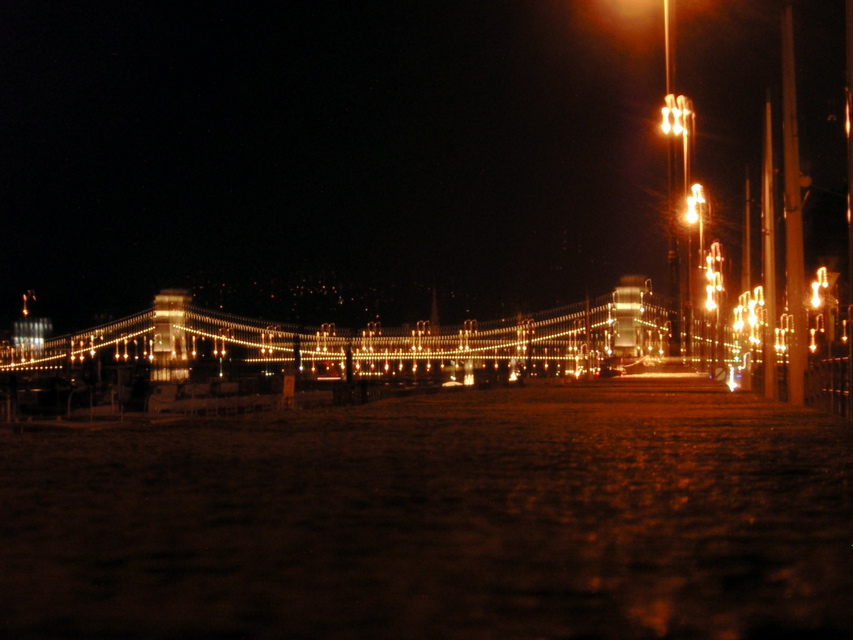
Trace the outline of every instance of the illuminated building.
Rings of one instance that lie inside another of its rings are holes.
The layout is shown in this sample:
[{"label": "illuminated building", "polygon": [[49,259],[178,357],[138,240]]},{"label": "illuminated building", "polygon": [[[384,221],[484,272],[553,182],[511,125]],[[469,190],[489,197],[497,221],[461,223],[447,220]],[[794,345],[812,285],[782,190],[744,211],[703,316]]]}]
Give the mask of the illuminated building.
[{"label": "illuminated building", "polygon": [[12,347],[14,351],[14,360],[19,361],[29,361],[41,356],[44,351],[46,339],[51,337],[53,330],[52,320],[48,318],[25,317],[13,323]]}]

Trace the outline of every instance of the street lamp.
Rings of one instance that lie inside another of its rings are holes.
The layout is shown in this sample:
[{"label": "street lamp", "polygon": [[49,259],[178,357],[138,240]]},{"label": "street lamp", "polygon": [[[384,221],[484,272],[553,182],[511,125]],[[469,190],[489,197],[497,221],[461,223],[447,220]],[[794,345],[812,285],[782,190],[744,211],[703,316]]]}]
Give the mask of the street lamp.
[{"label": "street lamp", "polygon": [[[835,339],[835,324],[838,313],[838,299],[833,293],[839,273],[829,272],[826,267],[819,267],[816,272],[816,279],[811,283],[812,295],[810,302],[814,314],[817,331],[821,334],[826,334],[826,325],[829,324],[828,337],[828,344],[832,344]],[[814,339],[809,347],[814,353]]]},{"label": "street lamp", "polygon": [[722,268],[723,259],[722,244],[718,242],[713,242],[706,258],[706,278],[707,282],[706,289],[707,294],[706,311],[714,313],[714,331],[712,347],[712,361],[723,367],[724,354],[722,325],[720,319],[720,309],[722,302],[722,295],[724,290]]},{"label": "street lamp", "polygon": [[[678,299],[679,313],[670,315],[670,323],[674,330],[675,339],[671,343],[671,354],[684,356],[683,335],[683,286],[681,262],[679,258],[679,234],[675,216],[673,216],[673,182],[674,136],[683,136],[684,147],[687,151],[687,132],[690,128],[685,126],[688,121],[692,121],[692,107],[687,99],[682,96],[676,97],[673,93],[674,64],[672,58],[670,0],[663,0],[665,72],[665,105],[663,109],[662,131],[670,138],[667,145],[667,199],[669,235],[668,263],[669,277],[669,292],[673,299]],[[685,154],[685,176],[689,176],[687,154]],[[685,177],[685,190],[687,182]]]},{"label": "street lamp", "polygon": [[720,270],[722,266],[723,259],[722,252],[722,244],[719,242],[714,242],[711,246],[706,258],[706,268],[705,275],[708,282],[706,286],[707,297],[706,308],[711,311],[719,308],[718,302],[720,295],[723,290],[723,278]]},{"label": "street lamp", "polygon": [[[670,138],[681,137],[683,154],[683,187],[684,197],[689,197],[690,174],[691,140],[695,133],[695,114],[691,100],[683,95],[677,96],[669,92],[665,97],[662,109],[661,131]],[[672,278],[681,281],[682,273],[680,266],[677,262],[677,241],[675,241],[677,225],[673,225],[673,246],[670,251],[670,255],[677,263],[670,266],[678,272],[670,274]],[[691,318],[683,318],[685,322],[680,334],[685,339],[681,343],[682,357],[687,350],[686,348],[690,341],[691,324]],[[691,298],[690,285],[690,269],[688,269],[687,299],[689,307]],[[681,293],[683,289],[679,286],[680,305],[684,314],[684,301]],[[688,265],[691,260],[688,236]],[[668,165],[671,177],[671,163],[672,153]],[[671,178],[670,178],[670,193],[672,193]]]},{"label": "street lamp", "polygon": [[703,186],[699,184],[694,184],[691,189],[692,195],[688,197],[688,208],[686,216],[687,222],[694,225],[697,221],[701,221],[700,206],[706,203]]},{"label": "street lamp", "polygon": [[812,307],[816,309],[820,307],[823,301],[820,292],[821,289],[825,289],[829,287],[826,267],[820,267],[816,273],[816,280],[811,283],[811,286],[813,294],[811,300]]},{"label": "street lamp", "polygon": [[684,186],[685,195],[688,195],[688,186],[690,182],[690,141],[695,133],[695,114],[691,100],[683,95],[676,96],[670,93],[665,98],[665,103],[662,109],[662,116],[661,129],[665,135],[681,137],[683,142],[683,164]]},{"label": "street lamp", "polygon": [[[689,226],[698,224],[698,268],[702,270],[707,268],[704,247],[704,228],[705,218],[709,216],[709,209],[703,186],[697,183],[692,185],[689,190],[689,194],[686,198],[687,206],[685,219]],[[687,241],[688,245],[688,264],[687,287],[690,314],[689,323],[691,329],[693,322],[693,282],[695,275],[693,262],[691,236],[688,231]]]},{"label": "street lamp", "polygon": [[705,218],[710,217],[709,204],[705,197],[704,187],[699,183],[691,185],[691,195],[687,197],[687,208],[686,219],[689,225],[695,225],[698,221],[699,239],[699,264],[700,268],[704,268],[704,228]]}]

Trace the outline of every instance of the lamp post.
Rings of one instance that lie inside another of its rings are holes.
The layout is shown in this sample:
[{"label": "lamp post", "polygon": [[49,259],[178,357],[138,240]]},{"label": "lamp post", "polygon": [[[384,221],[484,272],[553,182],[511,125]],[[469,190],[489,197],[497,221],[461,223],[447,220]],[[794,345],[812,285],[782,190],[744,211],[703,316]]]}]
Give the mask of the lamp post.
[{"label": "lamp post", "polygon": [[[673,174],[674,140],[670,137],[667,144],[667,207],[669,234],[668,243],[668,256],[669,294],[671,299],[678,302],[679,311],[670,315],[669,321],[672,332],[668,355],[675,357],[681,357],[683,353],[681,334],[683,325],[682,311],[683,305],[682,299],[681,264],[679,255],[678,226],[673,211]],[[672,95],[674,67],[671,51],[671,17],[669,0],[663,0],[664,20],[665,85],[665,96]]]},{"label": "lamp post", "polygon": [[[696,277],[696,267],[701,271],[706,269],[704,245],[704,227],[706,218],[709,217],[708,205],[703,186],[699,184],[693,184],[690,188],[687,202],[686,221],[691,227],[698,224],[698,241],[697,254],[698,258],[694,264],[691,246],[691,236],[688,230],[688,254],[689,258],[687,282],[689,314],[689,325],[692,331],[694,321],[694,303],[693,282]],[[699,293],[698,287],[695,294]]]},{"label": "lamp post", "polygon": [[709,208],[709,204],[705,197],[704,187],[699,183],[691,185],[691,194],[687,198],[688,207],[686,217],[687,221],[691,226],[698,222],[699,238],[698,255],[700,268],[704,268],[705,264],[704,253],[704,225],[706,216],[706,212]]},{"label": "lamp post", "polygon": [[[838,301],[835,289],[839,273],[828,271],[826,267],[819,267],[816,272],[815,279],[810,285],[812,293],[810,300],[811,313],[814,317],[816,330],[827,347],[826,357],[832,357],[831,346],[835,342],[836,333],[835,328],[838,311]],[[809,348],[813,354],[817,348],[813,338]]]},{"label": "lamp post", "polygon": [[670,52],[670,19],[669,0],[664,0],[664,19],[665,41],[665,62],[666,84],[666,92],[667,94],[671,93],[672,71],[672,64]]},{"label": "lamp post", "polygon": [[[669,317],[677,338],[671,345],[671,355],[679,355],[683,358],[688,355],[686,346],[689,342],[692,329],[685,321],[685,310],[683,272],[679,255],[679,227],[677,220],[673,186],[674,138],[680,136],[682,140],[683,154],[683,179],[684,197],[690,196],[689,191],[691,168],[691,140],[695,131],[695,114],[691,100],[683,95],[676,96],[673,89],[675,72],[673,49],[671,0],[663,0],[665,64],[665,104],[662,110],[663,114],[662,130],[669,137],[667,165],[669,218],[670,222],[668,261],[670,294],[673,299],[678,299],[679,312]],[[687,301],[688,308],[693,308],[688,292]],[[690,278],[690,269],[688,269],[688,289]],[[691,259],[688,246],[688,264]]]},{"label": "lamp post", "polygon": [[722,270],[723,258],[722,244],[716,240],[711,245],[705,258],[706,296],[705,310],[712,315],[713,327],[711,362],[713,367],[723,367],[722,348],[723,337],[720,319],[720,308],[722,304],[722,295],[724,290]]},{"label": "lamp post", "polygon": [[690,141],[695,133],[695,114],[692,101],[686,96],[669,93],[665,98],[665,104],[661,111],[663,117],[661,127],[664,134],[683,138],[683,166],[685,195],[689,195],[690,173],[691,166]]},{"label": "lamp post", "polygon": [[[683,95],[676,96],[670,92],[665,98],[665,103],[662,109],[662,116],[661,129],[666,136],[681,137],[683,152],[683,191],[685,199],[690,197],[691,141],[695,133],[695,114],[691,100]],[[692,312],[684,313],[685,300],[681,299],[680,306],[682,308],[683,324],[680,337],[682,357],[690,355],[688,347],[690,340]],[[686,306],[691,310],[692,304],[690,289],[691,269],[688,268]],[[691,261],[688,235],[688,263]],[[679,298],[682,289],[679,285]]]}]

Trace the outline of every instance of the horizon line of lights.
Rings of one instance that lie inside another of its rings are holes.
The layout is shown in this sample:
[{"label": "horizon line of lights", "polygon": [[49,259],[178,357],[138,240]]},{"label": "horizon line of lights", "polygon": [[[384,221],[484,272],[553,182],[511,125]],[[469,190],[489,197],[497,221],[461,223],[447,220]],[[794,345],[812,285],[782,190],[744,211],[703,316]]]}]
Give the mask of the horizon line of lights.
[{"label": "horizon line of lights", "polygon": [[[272,331],[268,321],[253,321],[266,323],[264,327],[247,324],[251,319],[232,314],[210,311],[211,315],[202,313],[190,303],[184,306],[184,311],[168,309],[166,316],[175,315],[198,321],[252,333],[259,330],[273,333],[276,337],[288,338],[312,339],[316,337],[316,333],[302,334],[288,329],[288,323],[280,322],[273,323],[275,327]],[[60,349],[71,339],[85,338],[93,335],[102,336],[119,331],[131,324],[143,321],[151,322],[158,317],[158,310],[153,307],[132,315],[82,331],[74,332],[46,340],[45,349]],[[596,315],[605,309],[609,303],[603,303],[584,311],[579,311],[570,314],[541,319],[524,318],[538,328],[573,320],[582,320]],[[479,324],[477,331],[479,335],[484,337],[504,333],[518,326],[517,324],[498,327],[488,327],[491,322],[503,322],[508,319],[503,319]],[[179,328],[212,338],[212,333],[182,325],[172,325]],[[401,335],[390,335],[381,337],[396,338],[409,337],[411,330],[407,328]],[[452,333],[444,335],[430,335],[431,338],[454,338],[458,334]],[[156,330],[152,325],[135,332],[136,335]],[[346,337],[330,336],[343,340],[351,339]],[[384,329],[396,333],[398,328]],[[243,341],[248,347],[254,343]],[[443,328],[454,328],[461,325],[454,325]],[[114,339],[121,340],[123,336],[118,336]],[[603,298],[614,294],[604,294]],[[231,320],[224,319],[220,316],[225,316]],[[584,303],[573,303],[577,305]]]},{"label": "horizon line of lights", "polygon": [[[382,335],[377,321],[374,333],[368,328],[361,338],[341,337],[333,334],[319,336],[323,349],[305,349],[304,345],[317,341],[318,335],[293,333],[268,324],[264,327],[235,323],[190,311],[170,310],[165,314],[150,310],[83,332],[77,332],[46,341],[51,355],[3,364],[0,368],[32,368],[69,357],[73,360],[91,357],[107,348],[116,347],[116,360],[140,357],[138,353],[133,356],[129,353],[130,342],[148,334],[160,335],[164,329],[152,323],[153,319],[183,318],[184,323],[168,322],[171,340],[181,340],[186,348],[176,347],[185,359],[190,353],[190,336],[262,351],[264,356],[246,361],[272,362],[280,355],[293,357],[295,346],[274,343],[276,338],[300,340],[302,358],[319,361],[332,355],[327,349],[338,347],[344,355],[347,346],[360,342],[363,349],[353,349],[353,355],[358,361],[376,357],[376,349],[383,349],[383,357],[411,360],[454,358],[462,354],[490,358],[493,350],[496,358],[513,357],[513,352],[527,352],[530,345],[542,346],[560,340],[553,356],[531,356],[538,360],[557,358],[573,359],[584,350],[588,354],[600,352],[591,346],[602,338],[608,345],[600,354],[610,350],[610,342],[618,333],[612,330],[619,323],[611,312],[620,305],[611,301],[588,310],[545,319],[523,318],[520,324],[484,329],[474,320],[466,322],[459,334],[432,335],[424,323],[400,335]],[[631,304],[629,309],[640,311],[637,316],[631,318],[633,325],[662,333],[667,326],[651,322],[644,306]],[[154,342],[154,337],[141,345],[142,353],[152,359]],[[218,333],[191,325],[187,320],[218,325]],[[553,332],[542,330],[562,323],[572,321],[576,325]],[[157,350],[158,357],[170,353],[174,358],[176,351],[174,343],[172,350]],[[147,326],[131,331],[126,329],[144,320]],[[258,339],[238,337],[238,332],[256,334]],[[199,354],[193,339],[191,355],[195,357]],[[177,337],[172,332],[185,332],[185,336]],[[566,349],[563,355],[556,353],[560,349]],[[141,348],[134,342],[134,352]]]}]

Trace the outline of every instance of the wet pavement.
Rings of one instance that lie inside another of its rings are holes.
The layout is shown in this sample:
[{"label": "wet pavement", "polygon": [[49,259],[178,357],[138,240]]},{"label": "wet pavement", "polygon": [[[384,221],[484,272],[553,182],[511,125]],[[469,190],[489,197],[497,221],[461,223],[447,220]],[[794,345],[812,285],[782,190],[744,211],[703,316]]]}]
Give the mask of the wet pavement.
[{"label": "wet pavement", "polygon": [[0,478],[3,524],[0,533],[0,636],[22,638],[414,638],[418,639],[651,638],[744,639],[853,638],[853,429],[839,418],[775,403],[700,378],[632,377],[595,382],[422,395],[357,406],[239,419],[128,422],[103,428],[0,429]]}]

